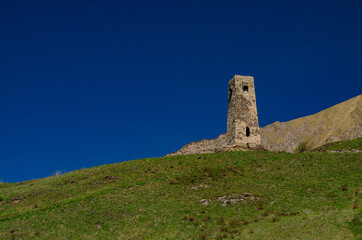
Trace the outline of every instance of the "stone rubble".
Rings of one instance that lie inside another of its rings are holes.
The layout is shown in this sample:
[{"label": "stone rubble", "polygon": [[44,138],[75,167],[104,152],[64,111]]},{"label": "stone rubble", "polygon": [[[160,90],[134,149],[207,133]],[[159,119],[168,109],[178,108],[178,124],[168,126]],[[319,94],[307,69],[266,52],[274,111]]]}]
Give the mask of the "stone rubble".
[{"label": "stone rubble", "polygon": [[230,204],[244,203],[248,203],[258,201],[260,197],[256,196],[251,195],[253,194],[248,193],[244,193],[242,194],[234,194],[227,196],[223,196],[216,199],[202,199],[201,198],[200,203],[206,206],[215,201],[221,202],[221,206],[225,207],[226,206]]}]

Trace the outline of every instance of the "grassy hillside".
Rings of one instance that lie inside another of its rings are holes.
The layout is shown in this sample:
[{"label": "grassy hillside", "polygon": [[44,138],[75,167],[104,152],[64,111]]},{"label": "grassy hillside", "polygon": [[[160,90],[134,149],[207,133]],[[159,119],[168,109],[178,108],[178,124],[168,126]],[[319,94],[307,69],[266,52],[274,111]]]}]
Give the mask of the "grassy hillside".
[{"label": "grassy hillside", "polygon": [[361,155],[357,153],[301,153],[297,154],[264,152],[223,152],[221,153],[167,157],[136,160],[75,171],[63,175],[13,184],[5,183],[0,184],[0,239],[357,239],[362,237],[360,209],[362,182],[362,162]]},{"label": "grassy hillside", "polygon": [[342,141],[330,143],[324,145],[314,150],[317,151],[336,151],[345,150],[349,151],[358,150],[362,150],[362,138],[359,138],[357,139],[352,140],[348,141]]}]

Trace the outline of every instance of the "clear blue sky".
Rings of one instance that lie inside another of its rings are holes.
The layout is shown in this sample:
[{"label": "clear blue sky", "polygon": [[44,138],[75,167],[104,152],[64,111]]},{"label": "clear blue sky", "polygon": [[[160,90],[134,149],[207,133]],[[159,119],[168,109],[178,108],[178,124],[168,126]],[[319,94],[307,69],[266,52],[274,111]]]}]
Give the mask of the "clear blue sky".
[{"label": "clear blue sky", "polygon": [[178,149],[189,142],[206,138],[213,138],[226,131],[227,103],[227,84],[234,74],[254,76],[255,81],[260,125],[264,126],[275,121],[286,121],[314,113],[360,94],[362,82],[362,0],[299,1],[295,0],[181,1],[98,1],[64,0],[30,1],[2,0],[0,8],[0,178],[5,182],[14,182],[50,176],[57,170],[67,172],[78,169],[140,158],[161,156]]}]

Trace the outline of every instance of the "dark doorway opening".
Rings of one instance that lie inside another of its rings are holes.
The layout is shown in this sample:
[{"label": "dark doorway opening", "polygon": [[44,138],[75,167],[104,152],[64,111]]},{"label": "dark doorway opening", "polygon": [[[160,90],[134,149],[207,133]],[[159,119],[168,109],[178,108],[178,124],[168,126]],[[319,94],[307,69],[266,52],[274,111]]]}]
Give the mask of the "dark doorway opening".
[{"label": "dark doorway opening", "polygon": [[228,100],[228,104],[230,102],[232,95],[232,89],[229,89]]},{"label": "dark doorway opening", "polygon": [[243,91],[246,92],[248,91],[248,86],[243,86]]},{"label": "dark doorway opening", "polygon": [[250,131],[249,127],[246,127],[246,136],[249,137],[250,135]]}]

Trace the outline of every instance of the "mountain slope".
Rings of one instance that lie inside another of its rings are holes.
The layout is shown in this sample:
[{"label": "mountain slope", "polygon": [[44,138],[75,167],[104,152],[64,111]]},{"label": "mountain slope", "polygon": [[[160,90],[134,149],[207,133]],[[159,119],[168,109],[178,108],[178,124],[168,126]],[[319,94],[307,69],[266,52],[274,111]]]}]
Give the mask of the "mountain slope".
[{"label": "mountain slope", "polygon": [[313,151],[326,152],[341,152],[345,153],[347,152],[352,153],[350,152],[358,153],[356,152],[362,153],[362,138],[359,138],[348,141],[343,141],[328,143],[324,145],[313,150]]},{"label": "mountain slope", "polygon": [[300,143],[305,142],[310,149],[316,148],[330,142],[349,140],[362,137],[362,95],[353,98],[312,115],[285,122],[276,122],[261,129],[262,146],[268,150],[293,152],[297,148]]},{"label": "mountain slope", "polygon": [[357,153],[306,153],[294,154],[284,153],[241,151],[167,157],[136,160],[75,171],[63,175],[13,184],[0,183],[0,239],[232,239],[352,239],[362,233],[358,207],[361,202],[362,173],[361,155]]}]

